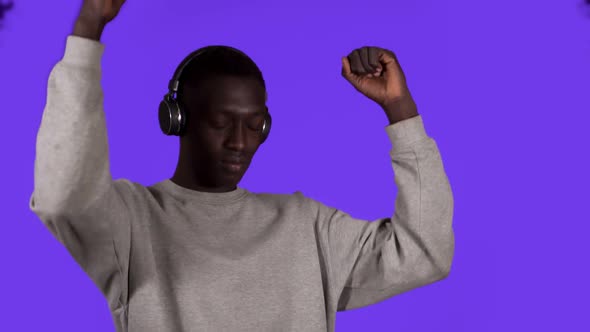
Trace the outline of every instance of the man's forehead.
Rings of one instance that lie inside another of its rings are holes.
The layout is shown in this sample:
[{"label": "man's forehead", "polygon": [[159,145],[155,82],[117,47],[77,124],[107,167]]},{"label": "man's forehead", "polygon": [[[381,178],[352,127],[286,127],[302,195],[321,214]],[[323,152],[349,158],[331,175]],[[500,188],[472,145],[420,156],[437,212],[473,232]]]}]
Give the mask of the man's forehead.
[{"label": "man's forehead", "polygon": [[220,114],[231,116],[251,116],[262,115],[266,113],[266,109],[265,105],[226,105],[212,104],[205,108],[205,112],[209,115],[213,115]]},{"label": "man's forehead", "polygon": [[187,89],[187,93],[196,97],[202,97],[216,103],[222,103],[223,101],[238,102],[246,100],[259,100],[266,101],[267,97],[266,90],[255,80],[224,79],[220,80],[212,81],[208,84],[204,84],[197,88]]},{"label": "man's forehead", "polygon": [[228,77],[220,77],[213,79],[199,89],[192,88],[186,91],[188,104],[201,109],[208,114],[220,114],[246,116],[262,114],[266,113],[266,102],[267,94],[264,88],[254,78]]},{"label": "man's forehead", "polygon": [[215,76],[207,78],[203,81],[207,86],[213,86],[217,89],[245,89],[257,91],[263,91],[264,87],[262,85],[256,78],[248,76],[240,76],[222,75],[220,76]]}]

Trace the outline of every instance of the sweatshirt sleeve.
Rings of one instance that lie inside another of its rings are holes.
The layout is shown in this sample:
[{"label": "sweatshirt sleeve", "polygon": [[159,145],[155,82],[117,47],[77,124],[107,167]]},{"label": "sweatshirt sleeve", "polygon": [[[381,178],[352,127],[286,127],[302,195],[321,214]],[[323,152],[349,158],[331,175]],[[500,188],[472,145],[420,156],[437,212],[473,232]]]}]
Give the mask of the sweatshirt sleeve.
[{"label": "sweatshirt sleeve", "polygon": [[34,189],[30,197],[29,206],[54,236],[61,242],[108,299],[112,311],[126,303],[130,246],[130,222],[131,214],[127,207],[132,187],[128,181],[121,180],[113,181],[110,174],[107,136],[103,106],[103,94],[101,84],[101,61],[104,45],[99,42],[75,36],[67,36],[64,56],[52,69],[49,75],[46,102],[36,140],[36,151],[34,169]]},{"label": "sweatshirt sleeve", "polygon": [[339,311],[362,307],[379,302],[406,291],[444,279],[449,274],[454,253],[454,234],[452,229],[453,209],[453,197],[436,142],[426,134],[420,115],[384,127],[392,145],[390,155],[398,191],[393,216],[370,221],[357,219],[342,211],[315,201],[316,231],[321,254],[327,266],[328,284]]}]

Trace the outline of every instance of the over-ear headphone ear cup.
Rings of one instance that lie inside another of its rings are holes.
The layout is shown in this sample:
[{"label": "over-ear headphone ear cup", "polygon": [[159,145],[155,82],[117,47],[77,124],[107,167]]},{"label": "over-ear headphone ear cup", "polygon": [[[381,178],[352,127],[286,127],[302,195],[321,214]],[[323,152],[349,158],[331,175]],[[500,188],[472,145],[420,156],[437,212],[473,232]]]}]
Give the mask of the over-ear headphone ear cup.
[{"label": "over-ear headphone ear cup", "polygon": [[262,139],[260,144],[264,143],[268,137],[269,135],[272,123],[272,118],[269,112],[267,107],[267,111],[265,115],[265,120],[262,133]]},{"label": "over-ear headphone ear cup", "polygon": [[163,133],[167,135],[171,135],[180,136],[184,129],[186,121],[184,114],[176,100],[172,99],[167,94],[160,103],[159,110],[159,115],[158,113],[160,127]]},{"label": "over-ear headphone ear cup", "polygon": [[180,104],[176,104],[177,106],[179,123],[178,124],[178,134],[176,135],[180,136],[184,135],[184,134],[186,130],[186,120],[187,122],[186,113],[183,108]]},{"label": "over-ear headphone ear cup", "polygon": [[171,112],[169,103],[165,100],[163,100],[160,102],[158,114],[159,124],[161,131],[166,135],[171,135],[172,129],[172,112]]}]

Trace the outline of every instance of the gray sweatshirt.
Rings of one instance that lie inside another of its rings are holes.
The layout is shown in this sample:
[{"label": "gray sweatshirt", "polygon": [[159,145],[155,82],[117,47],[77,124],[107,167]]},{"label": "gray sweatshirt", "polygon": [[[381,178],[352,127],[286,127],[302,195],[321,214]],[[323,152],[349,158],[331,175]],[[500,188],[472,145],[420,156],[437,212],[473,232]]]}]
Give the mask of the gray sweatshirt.
[{"label": "gray sweatshirt", "polygon": [[183,331],[334,331],[336,312],[371,305],[406,291],[444,279],[449,273],[454,252],[453,197],[436,142],[426,134],[421,115],[384,127],[392,145],[390,156],[398,191],[393,215],[370,221],[354,218],[347,213],[307,197],[299,191],[289,194],[253,193],[239,186],[234,191],[221,193],[199,192],[182,187],[166,179],[148,186],[125,179],[111,178],[101,83],[101,61],[105,44],[74,36],[68,36],[64,56],[53,68],[49,76],[46,104],[37,136],[33,191],[29,202],[30,208],[63,245],[106,297],[118,332]]}]

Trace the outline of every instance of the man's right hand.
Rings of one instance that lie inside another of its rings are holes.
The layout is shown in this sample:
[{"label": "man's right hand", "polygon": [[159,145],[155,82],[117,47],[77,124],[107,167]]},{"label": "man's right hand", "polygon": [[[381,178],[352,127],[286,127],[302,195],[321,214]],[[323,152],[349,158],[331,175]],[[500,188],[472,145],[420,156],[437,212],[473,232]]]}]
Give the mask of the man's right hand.
[{"label": "man's right hand", "polygon": [[119,12],[125,0],[83,0],[82,6],[78,17],[75,24],[73,35],[94,40],[99,41],[103,30],[106,24],[113,20]]}]

